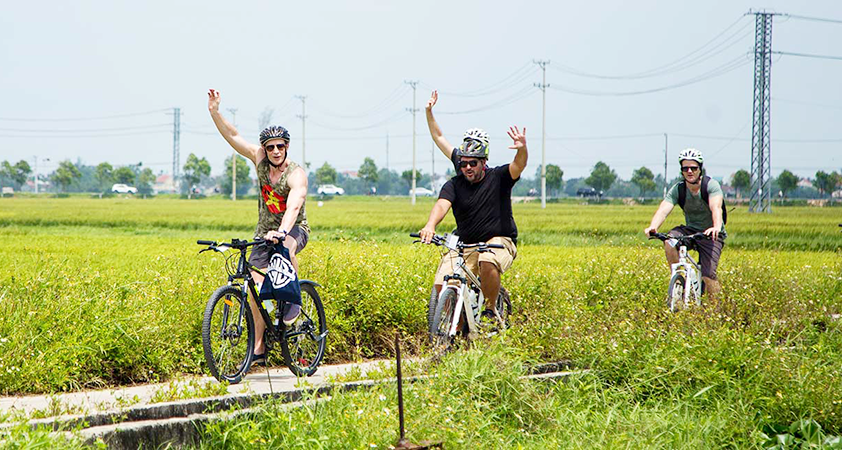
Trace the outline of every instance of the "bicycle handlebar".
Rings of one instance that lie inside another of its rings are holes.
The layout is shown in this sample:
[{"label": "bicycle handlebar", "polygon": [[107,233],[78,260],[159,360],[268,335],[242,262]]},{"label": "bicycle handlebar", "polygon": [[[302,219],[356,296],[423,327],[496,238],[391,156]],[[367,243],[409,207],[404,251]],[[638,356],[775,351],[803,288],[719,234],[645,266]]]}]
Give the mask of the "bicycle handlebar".
[{"label": "bicycle handlebar", "polygon": [[240,250],[245,249],[251,246],[255,245],[264,244],[266,241],[263,239],[259,238],[252,241],[245,240],[241,240],[234,238],[232,242],[226,243],[217,243],[216,241],[200,240],[196,241],[198,245],[205,245],[209,247],[214,248],[225,246]]},{"label": "bicycle handlebar", "polygon": [[[494,248],[505,249],[505,246],[498,244],[491,244],[483,242],[472,244],[466,244],[461,241],[457,242],[457,248],[465,249],[472,248],[482,247],[483,248]],[[446,237],[438,235],[434,235],[431,241],[432,244],[442,246],[446,244]],[[410,233],[409,236],[413,238],[420,238],[420,233]]]},{"label": "bicycle handlebar", "polygon": [[654,232],[656,233],[650,233],[649,239],[659,239],[663,241],[666,241],[670,239],[675,239],[681,241],[692,241],[701,239],[705,239],[709,238],[705,233],[701,232],[689,235],[676,236],[672,236],[668,234]]}]

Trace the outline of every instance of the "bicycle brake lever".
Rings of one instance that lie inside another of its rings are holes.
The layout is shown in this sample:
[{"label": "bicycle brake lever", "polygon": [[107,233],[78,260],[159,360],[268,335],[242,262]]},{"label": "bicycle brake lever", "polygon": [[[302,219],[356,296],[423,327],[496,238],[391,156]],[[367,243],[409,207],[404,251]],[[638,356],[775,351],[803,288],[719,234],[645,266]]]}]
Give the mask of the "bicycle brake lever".
[{"label": "bicycle brake lever", "polygon": [[201,250],[197,253],[200,254],[207,251],[212,250],[211,248],[206,248]]}]

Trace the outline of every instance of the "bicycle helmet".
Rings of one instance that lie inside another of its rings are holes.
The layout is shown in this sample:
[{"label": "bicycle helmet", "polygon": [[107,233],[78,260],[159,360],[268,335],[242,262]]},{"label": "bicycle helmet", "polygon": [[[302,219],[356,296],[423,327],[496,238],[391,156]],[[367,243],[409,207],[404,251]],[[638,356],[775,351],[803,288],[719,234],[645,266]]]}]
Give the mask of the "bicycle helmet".
[{"label": "bicycle helmet", "polygon": [[679,163],[684,160],[690,160],[698,162],[700,166],[704,164],[704,159],[702,153],[694,148],[686,148],[680,152],[678,156]]},{"label": "bicycle helmet", "polygon": [[261,131],[259,138],[261,146],[268,141],[274,139],[283,139],[289,142],[290,140],[290,135],[287,129],[281,126],[270,126]]},{"label": "bicycle helmet", "polygon": [[471,128],[466,131],[463,136],[463,141],[470,140],[475,140],[479,141],[485,145],[485,146],[489,146],[489,141],[488,134],[483,130],[479,128]]},{"label": "bicycle helmet", "polygon": [[457,150],[457,156],[460,157],[488,158],[489,151],[488,144],[474,139],[466,139]]}]

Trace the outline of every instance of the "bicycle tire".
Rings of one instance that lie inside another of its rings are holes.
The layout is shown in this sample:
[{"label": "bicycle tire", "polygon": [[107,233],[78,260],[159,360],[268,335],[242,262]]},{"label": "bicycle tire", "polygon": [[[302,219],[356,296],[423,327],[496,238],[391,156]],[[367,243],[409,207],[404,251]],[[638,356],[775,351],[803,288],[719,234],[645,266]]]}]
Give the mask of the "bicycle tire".
[{"label": "bicycle tire", "polygon": [[669,284],[667,300],[667,306],[671,312],[675,312],[677,305],[682,305],[684,300],[685,280],[684,275],[677,273],[671,277]]},{"label": "bicycle tire", "polygon": [[[206,363],[211,374],[219,381],[226,381],[231,384],[239,383],[250,367],[254,348],[254,322],[248,301],[242,299],[242,291],[236,286],[222,286],[215,291],[208,300],[202,323],[202,343]],[[245,330],[241,323],[235,324],[228,323],[233,315],[238,315],[242,309],[245,322]],[[243,330],[247,333],[243,342]]]},{"label": "bicycle tire", "polygon": [[504,326],[508,327],[509,323],[508,321],[512,311],[512,306],[509,293],[505,288],[501,286],[498,296],[496,304],[497,311],[500,316],[503,320]]},{"label": "bicycle tire", "polygon": [[454,338],[449,335],[449,331],[452,325],[455,312],[455,306],[458,300],[457,293],[452,289],[447,289],[441,300],[437,303],[434,318],[429,330],[431,344],[435,352],[446,352],[450,347]]},{"label": "bicycle tire", "polygon": [[438,301],[438,294],[434,284],[431,288],[430,299],[429,297],[427,308],[427,324],[428,330],[431,329],[435,315],[436,306]]},{"label": "bicycle tire", "polygon": [[314,286],[302,283],[301,288],[302,310],[301,314],[292,325],[284,328],[284,335],[281,340],[281,349],[285,364],[295,376],[311,376],[316,372],[325,352],[326,342],[326,322],[324,309],[320,298]]}]

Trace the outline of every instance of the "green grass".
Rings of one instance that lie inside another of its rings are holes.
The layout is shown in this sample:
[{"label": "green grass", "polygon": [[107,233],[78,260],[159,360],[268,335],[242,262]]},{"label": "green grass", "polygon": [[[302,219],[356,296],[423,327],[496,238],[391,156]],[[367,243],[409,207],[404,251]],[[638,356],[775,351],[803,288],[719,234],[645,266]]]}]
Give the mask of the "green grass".
[{"label": "green grass", "polygon": [[[504,367],[565,358],[591,370],[589,376],[540,394],[537,417],[489,393],[491,400],[529,420],[506,415],[506,425],[471,422],[457,426],[458,414],[440,411],[428,417],[416,410],[418,438],[438,436],[457,447],[481,445],[493,448],[613,447],[628,442],[633,447],[682,447],[757,446],[762,426],[786,426],[801,419],[814,419],[831,435],[842,431],[842,329],[829,315],[842,313],[842,237],[835,208],[777,208],[773,215],[750,215],[740,209],[729,214],[728,237],[719,272],[724,288],[719,300],[699,309],[668,315],[662,302],[668,274],[659,242],[647,242],[641,234],[655,206],[583,205],[558,202],[541,211],[537,204],[514,205],[521,236],[518,259],[503,279],[514,301],[513,324],[499,350]],[[207,253],[198,256],[195,239],[250,238],[256,219],[253,202],[116,199],[14,199],[0,199],[0,231],[6,245],[0,248],[0,299],[5,307],[0,324],[0,391],[5,395],[64,391],[150,381],[167,381],[180,373],[205,374],[200,338],[201,315],[208,295],[226,280],[221,258]],[[329,330],[327,363],[391,356],[394,332],[402,333],[408,355],[422,352],[426,325],[426,301],[439,253],[434,248],[412,244],[407,234],[423,226],[432,201],[423,198],[413,209],[405,199],[342,198],[307,207],[314,234],[301,259],[301,276],[320,281]],[[355,418],[340,422],[333,406],[326,406],[329,415],[311,418],[307,436],[324,434],[335,442],[354,442],[338,448],[357,448],[368,439],[380,446],[393,441],[379,426],[368,426],[346,441],[331,432],[351,432]],[[431,400],[445,386],[419,384],[413,395]],[[372,409],[380,400],[359,392],[357,400],[335,400]],[[263,418],[254,427],[273,431]],[[461,400],[486,405],[467,393]],[[456,363],[479,355],[454,355]],[[516,378],[517,369],[494,377]],[[680,223],[675,212],[666,226]],[[298,437],[286,435],[283,442],[292,444]],[[450,218],[439,231],[454,227]]]}]

